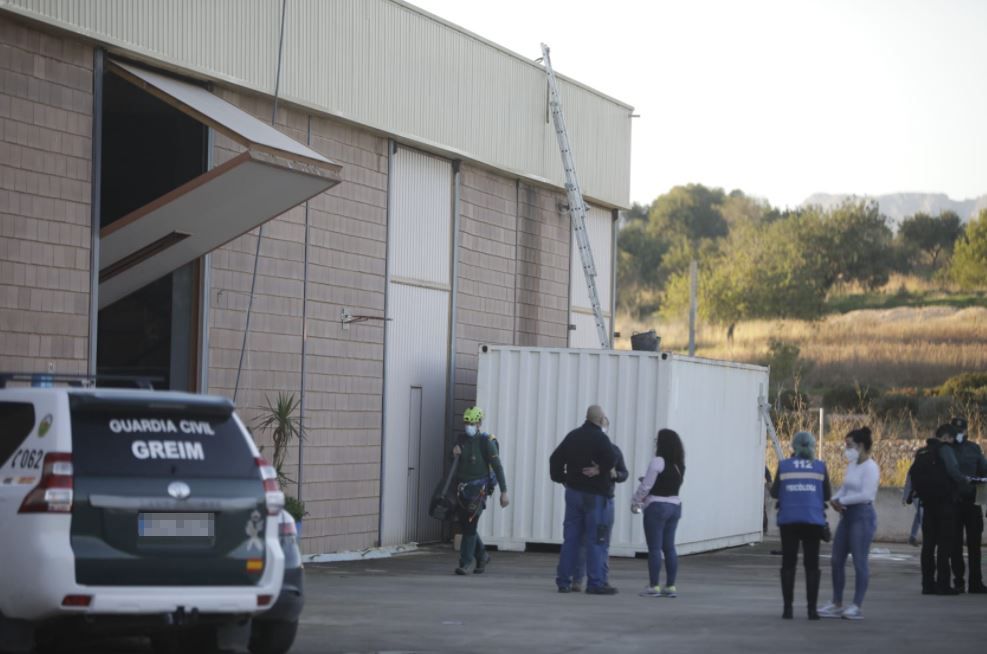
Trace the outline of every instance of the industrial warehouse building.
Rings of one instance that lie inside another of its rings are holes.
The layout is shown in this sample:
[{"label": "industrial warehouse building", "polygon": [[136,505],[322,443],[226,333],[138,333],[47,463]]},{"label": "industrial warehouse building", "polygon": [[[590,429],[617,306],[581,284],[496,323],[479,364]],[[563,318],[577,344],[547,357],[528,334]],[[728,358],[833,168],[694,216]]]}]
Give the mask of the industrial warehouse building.
[{"label": "industrial warehouse building", "polygon": [[[286,467],[306,505],[303,547],[312,554],[436,539],[439,525],[424,512],[461,412],[474,401],[479,344],[600,348],[565,205],[559,150],[548,112],[546,76],[541,65],[397,0],[292,0],[282,1],[137,0],[120,4],[90,0],[0,0],[0,370],[152,375],[161,379],[161,387],[229,395],[248,424],[279,390],[303,395],[306,436],[302,454],[293,446]],[[628,204],[631,107],[566,78],[559,78],[568,127],[585,199],[602,303],[612,317],[616,210]],[[259,227],[263,229],[255,285],[253,274]]]}]

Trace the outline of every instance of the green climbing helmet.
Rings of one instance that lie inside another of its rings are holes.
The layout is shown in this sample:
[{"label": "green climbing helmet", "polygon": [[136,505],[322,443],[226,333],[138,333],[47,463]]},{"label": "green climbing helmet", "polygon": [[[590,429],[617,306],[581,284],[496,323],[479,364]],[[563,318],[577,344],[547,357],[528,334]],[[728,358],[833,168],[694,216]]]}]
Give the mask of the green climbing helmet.
[{"label": "green climbing helmet", "polygon": [[484,415],[483,410],[476,406],[466,409],[463,415],[463,422],[469,424],[477,424],[482,422]]}]

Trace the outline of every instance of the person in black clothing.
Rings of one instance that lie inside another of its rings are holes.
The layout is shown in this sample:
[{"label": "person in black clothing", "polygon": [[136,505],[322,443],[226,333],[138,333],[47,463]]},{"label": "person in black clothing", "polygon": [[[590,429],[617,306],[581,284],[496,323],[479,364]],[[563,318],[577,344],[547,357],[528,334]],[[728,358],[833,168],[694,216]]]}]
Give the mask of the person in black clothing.
[{"label": "person in black clothing", "polygon": [[[611,474],[609,498],[614,499],[616,484],[625,482],[629,476],[629,472],[627,468],[620,448],[614,442],[612,445],[615,457],[615,464]],[[579,553],[571,587],[572,592],[581,592],[583,580],[585,576],[586,556],[586,548],[588,543],[584,540]],[[582,470],[587,477],[594,477],[599,475],[599,468],[595,464]],[[609,426],[609,421],[605,419],[602,429],[607,434]],[[608,561],[605,561],[607,576],[609,571]],[[609,544],[610,537],[608,533],[607,540]],[[613,526],[611,521],[611,531]]]},{"label": "person in black clothing", "polygon": [[955,438],[956,431],[950,424],[943,424],[936,431],[935,438],[927,439],[927,446],[916,453],[915,461],[910,470],[913,486],[923,505],[921,564],[922,566],[922,594],[955,595],[959,593],[950,586],[950,557],[955,536],[956,509],[955,504],[957,498],[967,485],[959,470],[954,452],[951,446]]},{"label": "person in black clothing", "polygon": [[[971,484],[965,492],[960,493],[955,507],[956,511],[955,530],[951,560],[954,583],[954,589],[961,593],[965,591],[964,577],[966,572],[963,554],[964,543],[966,544],[969,563],[969,593],[987,593],[987,587],[983,582],[981,563],[981,543],[984,527],[982,508],[975,503],[975,489]],[[981,478],[987,476],[987,461],[979,445],[966,439],[967,421],[962,417],[954,417],[949,424],[957,431],[953,447],[960,473],[966,478]]]},{"label": "person in black clothing", "polygon": [[[552,481],[565,485],[566,503],[563,542],[555,581],[560,593],[569,593],[580,547],[586,537],[588,545],[586,549],[587,594],[612,595],[618,591],[607,583],[606,561],[608,553],[608,540],[613,519],[613,501],[610,496],[611,472],[616,462],[612,444],[602,429],[606,416],[601,406],[593,405],[588,408],[584,424],[567,435],[550,457],[550,474]],[[596,465],[599,474],[590,477],[583,471]]]}]

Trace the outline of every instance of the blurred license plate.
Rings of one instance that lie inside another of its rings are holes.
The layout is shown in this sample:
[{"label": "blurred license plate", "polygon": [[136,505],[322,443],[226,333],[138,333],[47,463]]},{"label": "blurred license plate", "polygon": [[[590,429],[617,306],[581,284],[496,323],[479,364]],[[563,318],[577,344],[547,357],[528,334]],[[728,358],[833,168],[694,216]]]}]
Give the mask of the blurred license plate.
[{"label": "blurred license plate", "polygon": [[210,513],[140,513],[138,521],[138,536],[149,538],[176,537],[191,538],[210,538],[214,536],[214,514]]}]

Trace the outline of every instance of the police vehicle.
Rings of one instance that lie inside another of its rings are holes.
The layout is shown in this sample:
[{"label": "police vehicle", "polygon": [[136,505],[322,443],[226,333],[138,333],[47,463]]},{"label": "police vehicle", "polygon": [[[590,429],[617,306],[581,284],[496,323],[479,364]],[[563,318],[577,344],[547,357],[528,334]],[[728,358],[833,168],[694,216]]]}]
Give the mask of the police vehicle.
[{"label": "police vehicle", "polygon": [[87,379],[69,379],[71,386],[54,386],[65,378],[41,377],[44,388],[11,385],[17,375],[0,375],[0,652],[30,651],[31,647],[52,648],[76,632],[149,635],[156,651],[204,652],[226,648],[248,648],[256,654],[273,654],[290,650],[302,605],[302,573],[293,520],[286,512],[276,472],[261,456],[228,398],[174,392],[97,388]]}]

